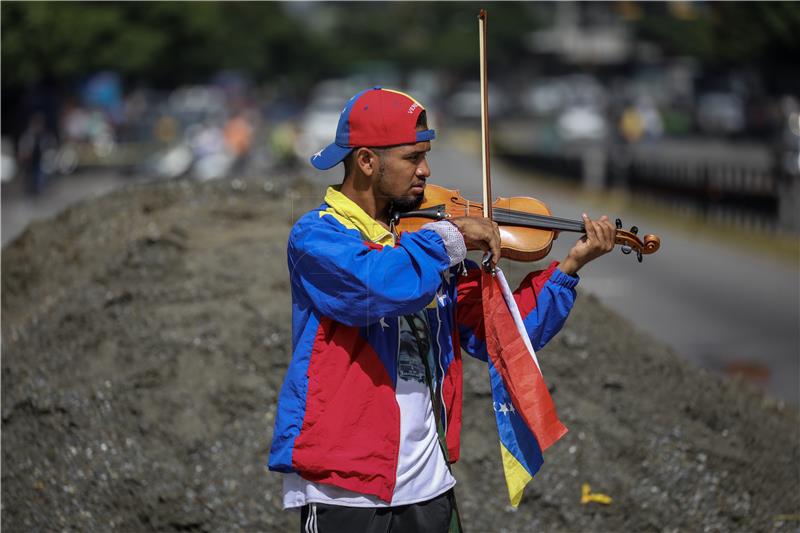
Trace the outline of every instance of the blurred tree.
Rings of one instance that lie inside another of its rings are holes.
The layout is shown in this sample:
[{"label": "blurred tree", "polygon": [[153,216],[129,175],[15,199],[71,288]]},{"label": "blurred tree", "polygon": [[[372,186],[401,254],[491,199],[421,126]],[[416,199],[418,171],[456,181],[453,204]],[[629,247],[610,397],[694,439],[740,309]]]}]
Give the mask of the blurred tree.
[{"label": "blurred tree", "polygon": [[[128,80],[166,87],[206,80],[219,69],[235,69],[247,72],[259,83],[279,78],[301,88],[322,77],[342,76],[355,64],[378,60],[406,68],[440,68],[464,77],[477,77],[477,11],[482,7],[489,11],[491,72],[498,78],[515,70],[527,55],[522,39],[542,24],[538,17],[554,8],[522,2],[488,2],[482,5],[466,2],[299,2],[290,4],[251,2],[1,2],[3,88],[23,88],[45,79],[70,81],[104,69],[116,70]],[[800,54],[800,2],[624,3],[622,16],[633,23],[639,37],[660,45],[669,55],[691,55],[708,64],[745,63],[791,65]]]},{"label": "blurred tree", "polygon": [[493,67],[502,70],[513,67],[515,58],[524,52],[523,39],[527,32],[536,27],[537,21],[534,11],[526,3],[510,2],[488,2],[482,5],[468,2],[372,2],[368,3],[335,3],[340,12],[336,22],[327,29],[326,39],[337,52],[336,67],[342,68],[351,63],[379,60],[393,62],[404,68],[442,68],[468,76],[477,77],[478,61],[477,17],[480,7],[489,11],[489,50]]},{"label": "blurred tree", "polygon": [[[301,84],[325,76],[343,75],[351,65],[379,59],[406,68],[441,67],[468,75],[477,68],[477,5],[472,3],[413,2],[307,3],[290,8],[280,3],[220,2],[84,3],[50,2],[3,2],[2,8],[2,34],[3,86],[24,86],[45,79],[71,79],[104,69],[113,69],[129,79],[142,79],[152,84],[168,86],[206,79],[219,69],[241,69],[260,81],[283,75]],[[483,5],[489,10],[493,67],[501,70],[514,67],[514,57],[524,52],[522,38],[536,23],[532,10],[523,3],[501,3]],[[309,19],[330,17],[330,24],[309,24]]]},{"label": "blurred tree", "polygon": [[100,69],[111,67],[124,73],[142,72],[163,49],[165,44],[164,31],[134,24],[126,19],[123,6],[115,4],[95,4],[90,7],[84,4],[72,3],[5,2],[0,6],[2,10],[2,41],[3,85],[22,85],[34,83],[46,78],[63,79]]},{"label": "blurred tree", "polygon": [[693,56],[708,64],[745,64],[764,61],[783,61],[800,56],[800,2],[714,2],[699,4],[680,2],[640,4],[645,15],[640,18],[637,27],[639,36],[660,44],[668,54]]},{"label": "blurred tree", "polygon": [[186,3],[170,2],[136,3],[3,2],[0,6],[2,10],[2,37],[3,85],[27,85],[46,79],[69,79],[83,76],[102,69],[112,69],[130,78],[140,78],[157,85],[172,85],[206,79],[214,71],[225,68],[245,69],[258,79],[301,68],[296,60],[314,56],[308,49],[313,43],[298,37],[304,35],[300,22],[285,15],[280,4],[235,2],[227,3]]}]

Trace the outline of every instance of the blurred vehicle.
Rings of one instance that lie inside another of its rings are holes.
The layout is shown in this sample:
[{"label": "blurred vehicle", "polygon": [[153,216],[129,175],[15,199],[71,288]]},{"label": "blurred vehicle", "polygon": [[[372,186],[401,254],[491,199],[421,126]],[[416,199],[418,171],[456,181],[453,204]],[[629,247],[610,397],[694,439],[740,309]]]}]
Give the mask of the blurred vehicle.
[{"label": "blurred vehicle", "polygon": [[[481,97],[480,84],[477,80],[463,83],[447,100],[446,112],[449,117],[456,120],[479,120],[481,116]],[[501,117],[510,110],[509,100],[505,92],[498,86],[490,83],[488,88],[489,96],[489,113],[491,117]]]},{"label": "blurred vehicle", "polygon": [[226,112],[225,94],[220,88],[201,86],[188,86],[176,89],[170,95],[166,107],[169,113],[178,118],[182,126],[201,123],[206,120],[213,120],[220,121],[224,119]]},{"label": "blurred vehicle", "polygon": [[126,144],[131,148],[131,152],[140,154],[134,164],[138,172],[152,175],[162,179],[171,179],[187,175],[199,180],[207,180],[225,176],[232,166],[235,158],[227,154],[223,136],[223,125],[228,114],[225,91],[219,87],[196,85],[177,88],[167,96],[148,103],[133,122],[126,125]]},{"label": "blurred vehicle", "polygon": [[560,137],[566,141],[595,141],[604,139],[608,131],[606,120],[602,114],[595,108],[578,106],[568,109],[559,115],[556,124],[557,131]]},{"label": "blurred vehicle", "polygon": [[184,143],[180,143],[156,152],[150,155],[141,166],[141,171],[163,179],[170,179],[180,177],[186,174],[191,168],[194,161],[194,155],[190,147]]},{"label": "blurred vehicle", "polygon": [[592,76],[583,74],[576,74],[567,76],[551,78],[540,78],[531,83],[528,88],[520,94],[520,103],[523,110],[534,116],[551,116],[559,113],[569,108],[592,108],[601,112],[605,109],[607,102],[607,95],[606,90],[600,82]]},{"label": "blurred vehicle", "polygon": [[657,139],[663,136],[665,128],[663,119],[661,113],[651,98],[640,97],[635,104],[627,106],[623,111],[619,121],[619,133],[627,142],[637,142],[641,140],[648,140]]},{"label": "blurred vehicle", "polygon": [[4,183],[12,181],[17,172],[17,166],[14,154],[13,142],[8,138],[4,137],[0,143],[2,155],[2,165],[0,168],[0,180]]},{"label": "blurred vehicle", "polygon": [[698,97],[696,108],[696,120],[699,129],[706,133],[722,135],[732,135],[742,133],[746,126],[746,117],[744,103],[740,97],[732,93],[718,92],[704,93]]},{"label": "blurred vehicle", "polygon": [[427,110],[438,109],[438,104],[444,89],[443,84],[442,75],[435,70],[419,69],[411,72],[408,77],[405,90],[408,94],[413,95]]},{"label": "blurred vehicle", "polygon": [[346,80],[326,80],[318,84],[312,93],[311,100],[300,121],[295,151],[301,160],[305,160],[315,153],[329,144],[333,141],[340,114],[347,101],[359,90]]},{"label": "blurred vehicle", "polygon": [[780,172],[785,176],[791,179],[797,180],[800,176],[800,102],[796,97],[790,96],[784,96],[781,100],[780,106],[782,119],[781,123],[780,138],[778,143],[780,154],[778,158],[780,166]]},{"label": "blurred vehicle", "polygon": [[[201,181],[205,181],[223,177],[229,172],[234,162],[234,155],[227,153],[223,128],[209,120],[202,123],[190,125],[184,135],[185,145],[192,149],[186,152],[184,158],[186,163],[182,173],[188,172],[192,166],[192,176]],[[176,163],[175,170],[179,168]]]},{"label": "blurred vehicle", "polygon": [[538,80],[521,94],[520,98],[523,109],[531,114],[535,116],[548,116],[553,114],[563,107],[564,103],[564,99],[563,84],[556,82],[544,80]]}]

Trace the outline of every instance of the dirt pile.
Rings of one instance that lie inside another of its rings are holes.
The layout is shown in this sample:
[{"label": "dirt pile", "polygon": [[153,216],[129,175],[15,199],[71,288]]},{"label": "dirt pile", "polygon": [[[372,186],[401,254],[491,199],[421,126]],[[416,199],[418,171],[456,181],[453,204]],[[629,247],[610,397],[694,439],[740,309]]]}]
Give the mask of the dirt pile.
[{"label": "dirt pile", "polygon": [[[133,187],[75,207],[53,220],[33,225],[2,253],[2,523],[5,531],[297,531],[298,515],[281,510],[281,476],[265,472],[277,392],[288,362],[290,345],[290,305],[284,248],[292,220],[321,199],[321,191],[244,182],[193,183],[176,182]],[[486,367],[468,358],[465,365],[465,419],[462,459],[455,467],[458,495],[467,531],[794,531],[800,524],[800,418],[795,410],[781,406],[740,385],[723,382],[693,368],[601,306],[594,298],[583,293],[563,332],[539,355],[556,403],[570,433],[546,454],[546,461],[517,510],[510,509],[502,475]],[[580,504],[582,483],[613,497],[611,505]],[[512,284],[526,272],[519,265],[504,265]]]}]

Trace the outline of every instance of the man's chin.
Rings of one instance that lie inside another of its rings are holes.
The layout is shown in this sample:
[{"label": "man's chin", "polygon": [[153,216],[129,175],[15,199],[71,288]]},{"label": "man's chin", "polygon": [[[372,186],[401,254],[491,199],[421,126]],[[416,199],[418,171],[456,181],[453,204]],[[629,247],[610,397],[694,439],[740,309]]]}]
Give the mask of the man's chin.
[{"label": "man's chin", "polygon": [[393,208],[395,212],[404,213],[418,209],[424,201],[424,193],[397,198],[393,200]]}]

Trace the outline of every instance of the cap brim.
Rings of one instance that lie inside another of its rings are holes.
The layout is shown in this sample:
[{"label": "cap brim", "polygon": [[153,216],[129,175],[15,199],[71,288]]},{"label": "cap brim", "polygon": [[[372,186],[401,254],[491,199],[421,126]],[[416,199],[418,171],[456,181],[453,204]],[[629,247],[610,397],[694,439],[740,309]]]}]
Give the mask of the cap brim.
[{"label": "cap brim", "polygon": [[310,161],[313,166],[320,170],[326,170],[335,166],[339,163],[351,152],[353,148],[347,147],[343,147],[335,143],[332,143],[312,156],[311,155]]}]

